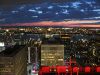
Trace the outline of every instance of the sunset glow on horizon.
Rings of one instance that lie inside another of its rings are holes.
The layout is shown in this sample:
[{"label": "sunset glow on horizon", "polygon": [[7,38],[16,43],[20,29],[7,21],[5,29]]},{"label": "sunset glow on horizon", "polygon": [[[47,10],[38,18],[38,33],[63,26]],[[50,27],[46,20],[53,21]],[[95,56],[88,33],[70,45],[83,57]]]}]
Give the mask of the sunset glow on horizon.
[{"label": "sunset glow on horizon", "polygon": [[56,26],[69,27],[95,27],[93,28],[97,27],[95,28],[100,28],[100,24],[95,24],[99,22],[100,22],[100,20],[79,20],[81,21],[77,20],[75,21],[62,21],[58,22],[48,21],[37,22],[27,23],[22,23],[8,24],[0,24],[0,26],[52,26],[50,27],[54,26],[52,27]]}]

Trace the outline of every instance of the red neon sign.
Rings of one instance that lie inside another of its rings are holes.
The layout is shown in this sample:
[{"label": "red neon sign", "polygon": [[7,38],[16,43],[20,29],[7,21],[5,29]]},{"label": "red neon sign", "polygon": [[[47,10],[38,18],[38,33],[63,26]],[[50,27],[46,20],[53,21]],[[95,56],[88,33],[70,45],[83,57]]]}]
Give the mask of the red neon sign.
[{"label": "red neon sign", "polygon": [[90,67],[85,67],[85,72],[90,72],[91,71]]},{"label": "red neon sign", "polygon": [[58,73],[62,72],[66,72],[66,66],[57,66],[57,71]]},{"label": "red neon sign", "polygon": [[46,66],[43,66],[41,69],[42,72],[46,73],[50,72],[50,67]]},{"label": "red neon sign", "polygon": [[73,72],[78,72],[79,70],[79,68],[77,67],[73,67]]},{"label": "red neon sign", "polygon": [[96,72],[100,72],[100,67],[97,67],[96,70]]}]

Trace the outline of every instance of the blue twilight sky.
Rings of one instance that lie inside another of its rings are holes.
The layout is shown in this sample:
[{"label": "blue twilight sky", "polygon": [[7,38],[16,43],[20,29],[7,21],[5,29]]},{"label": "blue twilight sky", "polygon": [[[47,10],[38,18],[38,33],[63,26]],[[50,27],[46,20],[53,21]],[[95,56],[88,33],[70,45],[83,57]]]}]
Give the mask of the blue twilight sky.
[{"label": "blue twilight sky", "polygon": [[63,2],[59,3],[61,2],[54,3],[56,2],[52,2],[49,0],[47,1],[46,1],[39,3],[24,4],[20,4],[5,6],[0,6],[0,24],[16,23],[25,23],[32,22],[47,21],[57,21],[72,20],[100,20],[100,3],[99,3],[100,1],[96,0],[76,0],[67,2]]}]

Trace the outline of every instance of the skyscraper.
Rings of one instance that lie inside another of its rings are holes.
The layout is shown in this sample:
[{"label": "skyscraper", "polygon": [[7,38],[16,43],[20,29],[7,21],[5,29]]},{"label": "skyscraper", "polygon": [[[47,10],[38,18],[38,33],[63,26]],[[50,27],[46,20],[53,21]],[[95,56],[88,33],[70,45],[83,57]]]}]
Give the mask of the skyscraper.
[{"label": "skyscraper", "polygon": [[41,45],[41,66],[53,66],[60,65],[64,65],[64,45],[52,44],[45,44]]}]

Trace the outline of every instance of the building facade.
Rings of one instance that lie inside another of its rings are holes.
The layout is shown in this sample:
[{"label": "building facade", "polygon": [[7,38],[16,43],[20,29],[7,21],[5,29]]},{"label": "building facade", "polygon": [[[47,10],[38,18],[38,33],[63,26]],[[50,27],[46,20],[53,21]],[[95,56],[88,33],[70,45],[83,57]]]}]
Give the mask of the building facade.
[{"label": "building facade", "polygon": [[26,49],[28,49],[24,46],[15,46],[12,48],[6,49],[6,50],[0,53],[0,75],[26,75],[27,73],[27,53]]},{"label": "building facade", "polygon": [[41,45],[41,66],[53,66],[60,65],[64,65],[64,45]]}]

